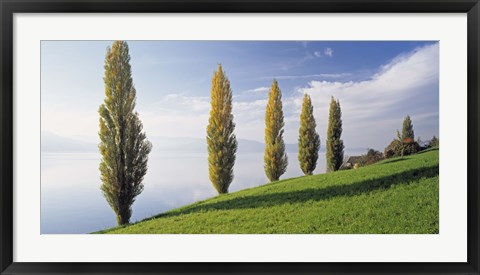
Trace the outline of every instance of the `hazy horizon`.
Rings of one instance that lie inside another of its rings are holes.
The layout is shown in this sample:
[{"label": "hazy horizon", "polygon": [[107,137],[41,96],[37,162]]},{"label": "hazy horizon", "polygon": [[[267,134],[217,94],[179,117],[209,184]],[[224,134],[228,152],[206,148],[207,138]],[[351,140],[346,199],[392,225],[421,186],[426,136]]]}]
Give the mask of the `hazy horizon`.
[{"label": "hazy horizon", "polygon": [[[59,136],[49,132],[42,131],[41,136],[41,153],[78,153],[85,152],[87,153],[98,152],[98,145],[100,141],[95,142],[81,138],[83,137],[72,137],[70,138]],[[194,152],[203,151],[207,152],[207,144],[205,138],[178,137],[158,136],[151,136],[149,139],[153,146],[152,151],[190,151]],[[238,153],[260,152],[264,151],[265,144],[266,143],[247,139],[237,138],[239,144]],[[298,152],[298,143],[286,143],[286,152]],[[345,150],[353,150],[357,151],[370,149],[366,147],[346,147]],[[318,151],[325,151],[324,146]],[[384,149],[372,148],[381,151]]]}]

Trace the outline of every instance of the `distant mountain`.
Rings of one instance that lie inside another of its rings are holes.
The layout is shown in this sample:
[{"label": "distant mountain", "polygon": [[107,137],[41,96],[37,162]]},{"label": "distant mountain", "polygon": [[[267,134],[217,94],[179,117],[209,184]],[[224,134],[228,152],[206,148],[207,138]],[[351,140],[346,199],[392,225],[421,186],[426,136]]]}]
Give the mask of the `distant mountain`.
[{"label": "distant mountain", "polygon": [[[206,139],[199,138],[167,137],[154,136],[148,139],[152,142],[155,151],[177,151],[200,152],[207,152],[207,143]],[[247,139],[237,138],[238,146],[237,152],[246,153],[251,153],[256,152],[263,153],[265,149],[265,144],[261,142]],[[298,143],[292,144],[288,143],[284,145],[287,153],[298,153]],[[366,153],[368,149],[359,147],[346,148],[344,153],[354,152],[355,154]],[[325,148],[323,144],[320,149],[320,152],[325,152]]]},{"label": "distant mountain", "polygon": [[[77,152],[81,151],[90,152],[98,152],[98,147],[96,143],[82,140],[78,138],[63,137],[49,132],[42,132],[41,148],[43,152]],[[199,138],[177,137],[152,136],[147,138],[152,142],[154,151],[172,151],[195,152],[207,152],[207,144],[206,139]],[[263,153],[265,148],[264,143],[252,140],[237,138],[238,148],[237,152],[242,153]],[[285,144],[287,154],[288,153],[298,153],[298,144],[294,144]],[[365,148],[349,148],[345,151],[354,152],[361,152],[366,153],[367,149]],[[320,151],[324,153],[325,149],[322,143]]]},{"label": "distant mountain", "polygon": [[246,139],[237,139],[238,145],[238,147],[237,151],[242,152],[264,152],[265,148],[265,144],[260,142]]},{"label": "distant mountain", "polygon": [[42,131],[41,134],[41,152],[77,152],[81,151],[88,152],[95,152],[99,150],[96,143],[83,141],[72,138],[63,137],[50,132],[46,132]]},{"label": "distant mountain", "polygon": [[153,137],[148,137],[148,140],[153,144],[153,150],[158,151],[156,150],[163,151],[179,151],[198,152],[206,151],[206,140],[204,140],[199,138],[177,137],[151,136]]},{"label": "distant mountain", "polygon": [[[156,136],[149,139],[152,143],[155,150],[166,151],[179,151],[202,152],[207,152],[207,143],[206,139],[196,138],[188,138],[166,137],[162,137]],[[237,152],[245,153],[258,152],[264,152],[265,147],[264,143],[252,140],[237,138],[238,146]],[[297,152],[298,144],[286,144],[286,152]]]},{"label": "distant mountain", "polygon": [[[264,152],[265,148],[265,144],[261,142],[245,139],[237,139],[238,143],[238,150],[241,150],[241,152]],[[298,144],[285,144],[286,152],[290,152],[294,153],[298,151]]]}]

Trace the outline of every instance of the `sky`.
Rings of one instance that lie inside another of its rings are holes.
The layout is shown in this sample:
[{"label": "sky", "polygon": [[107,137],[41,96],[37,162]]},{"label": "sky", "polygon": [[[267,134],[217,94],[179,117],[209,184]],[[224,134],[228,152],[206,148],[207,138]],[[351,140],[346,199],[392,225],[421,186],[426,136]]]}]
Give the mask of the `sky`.
[{"label": "sky", "polygon": [[[403,118],[408,114],[412,119],[416,137],[426,141],[439,134],[439,43],[434,41],[127,41],[130,51],[133,81],[137,92],[137,103],[136,107],[148,136],[205,138],[210,106],[210,92],[211,78],[220,63],[230,81],[233,94],[233,111],[236,137],[264,142],[264,119],[269,87],[276,78],[282,93],[285,127],[284,138],[286,143],[296,143],[298,138],[299,118],[303,96],[306,92],[311,96],[322,148],[325,144],[328,119],[328,107],[332,96],[340,101],[343,123],[342,137],[346,148],[372,148],[382,151],[396,136],[396,130],[401,130]],[[41,41],[41,111],[42,132],[98,143],[98,108],[104,99],[103,65],[107,48],[113,41]]]}]

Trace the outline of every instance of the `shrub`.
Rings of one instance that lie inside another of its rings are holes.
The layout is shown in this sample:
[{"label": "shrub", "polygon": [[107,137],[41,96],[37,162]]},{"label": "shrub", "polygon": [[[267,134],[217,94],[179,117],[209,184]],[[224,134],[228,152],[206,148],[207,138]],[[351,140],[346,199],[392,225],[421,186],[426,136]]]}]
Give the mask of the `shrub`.
[{"label": "shrub", "polygon": [[430,140],[429,145],[429,147],[439,147],[439,140],[436,136],[432,136],[434,137]]},{"label": "shrub", "polygon": [[418,143],[414,141],[410,140],[406,140],[402,141],[395,139],[385,148],[384,153],[384,157],[386,158],[399,157],[414,154],[419,151],[420,147]]},{"label": "shrub", "polygon": [[385,148],[384,153],[385,158],[389,158],[402,155],[401,154],[402,147],[402,143],[399,140],[395,139]]},{"label": "shrub", "polygon": [[367,153],[362,155],[360,160],[355,166],[361,167],[365,166],[370,165],[384,159],[383,153],[380,152],[373,149],[368,149]]}]

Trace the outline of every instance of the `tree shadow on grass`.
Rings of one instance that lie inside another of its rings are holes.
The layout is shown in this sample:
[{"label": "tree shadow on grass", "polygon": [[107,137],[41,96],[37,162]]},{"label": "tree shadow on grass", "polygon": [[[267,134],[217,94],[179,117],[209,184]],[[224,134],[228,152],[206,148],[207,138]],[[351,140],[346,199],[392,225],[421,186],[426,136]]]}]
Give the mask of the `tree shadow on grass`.
[{"label": "tree shadow on grass", "polygon": [[244,197],[238,197],[222,201],[211,203],[202,203],[177,212],[160,214],[152,218],[167,217],[171,217],[186,214],[216,210],[247,209],[263,207],[267,207],[289,203],[299,203],[309,201],[316,201],[327,200],[336,197],[349,197],[371,192],[377,190],[387,189],[394,185],[407,184],[414,180],[422,178],[431,178],[439,175],[439,166],[432,167],[425,167],[407,171],[380,178],[366,180],[344,185],[332,186],[321,188],[311,188],[303,190],[279,193],[275,193],[260,195],[256,195]]},{"label": "tree shadow on grass", "polygon": [[440,149],[437,147],[433,148],[430,148],[416,153],[417,155],[433,151],[437,151]]},{"label": "tree shadow on grass", "polygon": [[381,165],[393,163],[404,161],[409,159],[407,158],[396,158],[394,159],[385,161],[381,163]]},{"label": "tree shadow on grass", "polygon": [[[403,157],[399,157],[389,160],[387,160],[381,163],[382,164],[386,164],[398,162],[410,159],[407,157],[410,155],[406,155]],[[429,152],[434,151],[438,151],[438,148],[430,148],[416,153],[413,155],[418,155]]]}]

